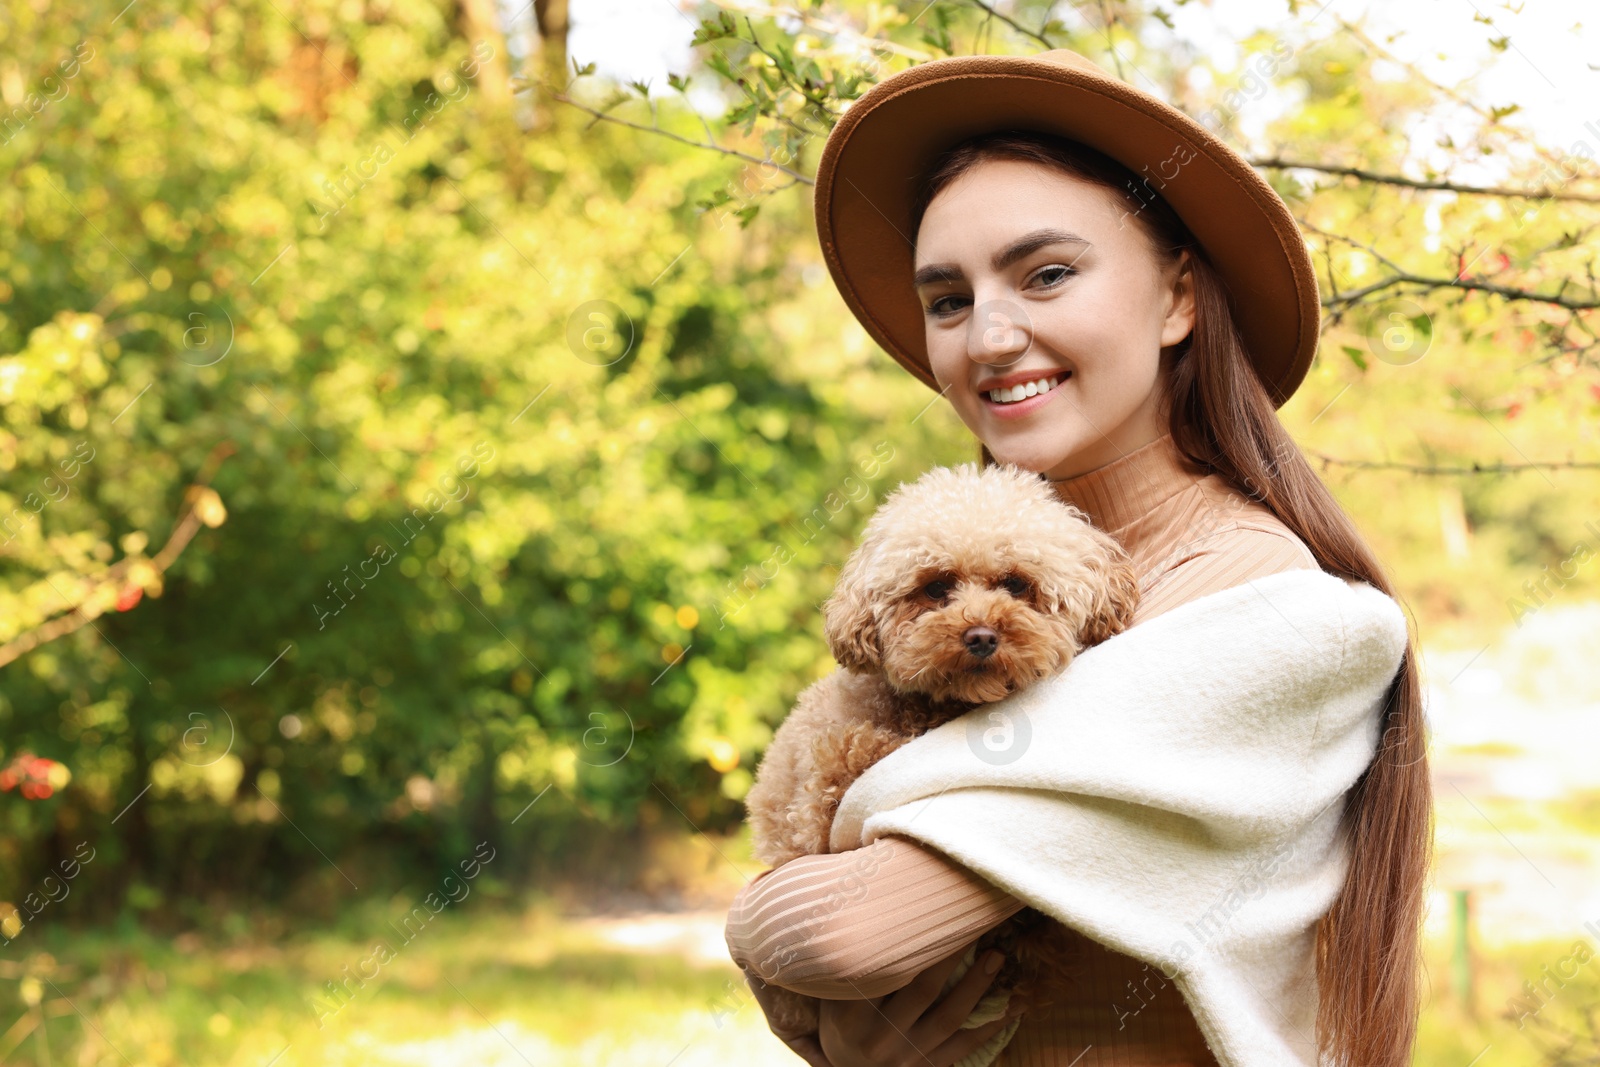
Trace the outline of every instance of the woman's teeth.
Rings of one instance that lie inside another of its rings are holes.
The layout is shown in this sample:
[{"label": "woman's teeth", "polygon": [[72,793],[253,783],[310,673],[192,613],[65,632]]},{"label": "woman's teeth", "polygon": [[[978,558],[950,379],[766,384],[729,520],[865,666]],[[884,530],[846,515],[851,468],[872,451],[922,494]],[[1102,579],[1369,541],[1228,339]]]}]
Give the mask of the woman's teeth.
[{"label": "woman's teeth", "polygon": [[986,394],[991,401],[1002,404],[1018,402],[1032,396],[1049,391],[1069,375],[1065,372],[1060,372],[1055,374],[1026,382],[1007,388],[989,390]]}]

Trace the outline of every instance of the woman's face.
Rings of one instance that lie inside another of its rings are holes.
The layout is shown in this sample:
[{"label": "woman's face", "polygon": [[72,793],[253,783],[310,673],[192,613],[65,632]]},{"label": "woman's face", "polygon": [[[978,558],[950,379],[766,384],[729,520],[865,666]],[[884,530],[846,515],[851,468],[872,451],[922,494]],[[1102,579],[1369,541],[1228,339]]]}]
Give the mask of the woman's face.
[{"label": "woman's face", "polygon": [[[942,189],[930,203],[916,235],[915,288],[924,309],[925,336],[932,372],[962,420],[998,460],[1061,479],[1088,472],[1156,439],[1169,428],[1161,412],[1161,348],[1183,341],[1193,327],[1195,315],[1187,252],[1171,266],[1161,263],[1115,193],[1039,163],[993,158],[977,164]],[[1018,401],[1013,386],[1052,382],[1049,390]]]}]

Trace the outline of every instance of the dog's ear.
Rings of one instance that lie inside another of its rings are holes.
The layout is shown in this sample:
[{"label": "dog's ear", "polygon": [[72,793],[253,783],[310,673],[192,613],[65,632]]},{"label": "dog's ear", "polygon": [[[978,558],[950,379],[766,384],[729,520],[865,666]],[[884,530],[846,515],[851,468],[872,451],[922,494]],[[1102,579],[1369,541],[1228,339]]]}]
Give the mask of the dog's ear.
[{"label": "dog's ear", "polygon": [[831,652],[843,668],[860,673],[872,671],[880,667],[882,654],[872,602],[871,571],[870,560],[875,551],[870,543],[863,543],[847,560],[832,594],[824,605],[824,632]]},{"label": "dog's ear", "polygon": [[1076,623],[1075,637],[1080,649],[1090,647],[1128,628],[1139,601],[1137,574],[1124,547],[1111,535],[1093,526],[1081,513],[1074,513],[1066,522],[1053,524],[1039,539],[1047,543],[1047,557],[1055,562],[1039,573],[1039,589],[1048,610]]},{"label": "dog's ear", "polygon": [[1085,647],[1097,644],[1122,631],[1128,627],[1138,603],[1138,580],[1133,567],[1118,550],[1117,554],[1109,556],[1097,570],[1101,570],[1102,576],[1084,628],[1082,642]]}]

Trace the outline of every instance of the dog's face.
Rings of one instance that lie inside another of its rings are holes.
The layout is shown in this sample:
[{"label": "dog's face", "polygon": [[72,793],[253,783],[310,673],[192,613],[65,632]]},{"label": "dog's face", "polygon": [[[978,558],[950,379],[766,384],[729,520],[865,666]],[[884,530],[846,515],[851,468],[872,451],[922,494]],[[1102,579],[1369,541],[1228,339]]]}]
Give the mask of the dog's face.
[{"label": "dog's face", "polygon": [[825,606],[825,629],[832,653],[845,668],[860,672],[879,670],[896,690],[971,704],[992,702],[1065,668],[1080,650],[1125,628],[1136,604],[1138,584],[1121,545],[1060,499],[1039,475],[1008,465],[982,469],[968,464],[953,468],[937,468],[891,494],[869,522],[861,545],[845,564],[836,590]]}]

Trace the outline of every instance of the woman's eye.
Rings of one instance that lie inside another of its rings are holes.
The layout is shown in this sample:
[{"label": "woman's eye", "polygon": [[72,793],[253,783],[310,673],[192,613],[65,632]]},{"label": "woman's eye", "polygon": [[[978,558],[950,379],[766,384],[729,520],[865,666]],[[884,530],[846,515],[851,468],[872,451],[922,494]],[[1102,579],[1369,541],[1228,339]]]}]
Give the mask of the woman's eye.
[{"label": "woman's eye", "polygon": [[1045,287],[1051,287],[1062,282],[1067,278],[1078,273],[1076,269],[1066,265],[1056,264],[1044,267],[1034,275],[1035,279],[1044,283]]},{"label": "woman's eye", "polygon": [[931,599],[936,600],[943,600],[948,596],[950,587],[946,581],[936,580],[926,584],[923,588],[923,593]]},{"label": "woman's eye", "polygon": [[960,310],[962,305],[958,303],[954,306],[950,306],[949,301],[961,301],[968,298],[955,295],[948,295],[934,300],[926,309],[928,313],[938,317],[947,317],[954,314]]},{"label": "woman's eye", "polygon": [[1020,598],[1028,592],[1029,584],[1026,580],[1016,576],[1009,576],[1001,580],[1001,584],[1004,589],[1013,596]]}]

